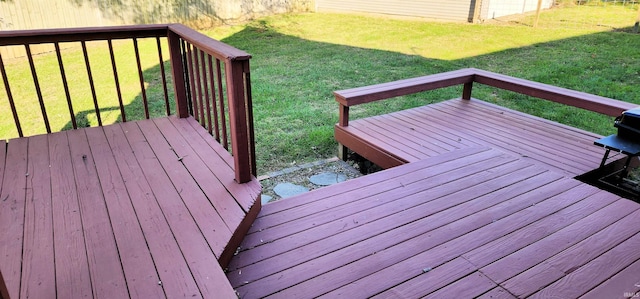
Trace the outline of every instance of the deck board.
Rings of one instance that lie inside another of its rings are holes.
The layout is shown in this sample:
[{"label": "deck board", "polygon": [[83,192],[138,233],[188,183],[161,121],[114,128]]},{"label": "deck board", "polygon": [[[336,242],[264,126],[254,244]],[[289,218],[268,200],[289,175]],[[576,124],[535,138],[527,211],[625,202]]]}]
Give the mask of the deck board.
[{"label": "deck board", "polygon": [[488,292],[477,297],[477,299],[517,299],[516,297],[511,294],[506,290],[503,288],[498,286],[489,291]]},{"label": "deck board", "polygon": [[56,289],[58,297],[65,298],[92,298],[92,289],[84,236],[82,232],[82,223],[77,189],[72,165],[67,132],[60,133],[48,135],[50,160],[51,164],[50,172],[57,175],[51,175],[54,239],[55,264],[60,266],[56,268]]},{"label": "deck board", "polygon": [[[407,241],[400,249],[390,249],[386,258],[397,262],[375,270],[375,274],[365,278],[368,282],[367,286],[375,289],[365,288],[368,292],[374,290],[383,291],[386,287],[391,287],[397,278],[376,284],[375,281],[392,273],[404,273],[400,270],[417,265],[424,265],[434,268],[474,248],[548,215],[570,204],[565,198],[577,198],[585,191],[575,187],[564,194],[557,195],[537,203],[533,206],[525,205],[523,201],[526,196],[512,199],[460,219],[456,219],[460,213],[447,213],[439,217],[451,219],[450,223],[431,232],[426,236],[421,236],[424,241],[417,239]],[[333,291],[348,294],[360,291],[345,283],[344,290]],[[394,255],[399,252],[406,258],[402,261]],[[404,274],[404,279],[411,278],[416,274],[411,275]],[[363,260],[359,263],[365,264],[371,261]],[[360,266],[353,262],[349,267]],[[378,261],[376,256],[373,261]],[[425,243],[430,245],[425,247]],[[420,273],[416,271],[412,273]]]},{"label": "deck board", "polygon": [[[215,271],[216,256],[213,251],[220,250],[222,239],[212,245],[207,243],[207,239],[200,230],[198,224],[184,200],[182,189],[175,189],[180,185],[174,186],[170,173],[161,162],[162,158],[168,163],[172,159],[178,162],[177,158],[168,145],[162,141],[164,137],[156,135],[159,134],[152,122],[147,122],[143,127],[152,131],[145,135],[138,123],[128,123],[121,125],[127,133],[127,137],[133,148],[137,158],[142,164],[142,168],[148,181],[152,184],[151,188],[158,201],[171,229],[172,235],[176,240],[198,288],[187,290],[192,293],[186,295],[206,298],[215,294],[216,288],[226,290],[225,281],[219,280],[220,271]],[[180,183],[186,183],[188,177],[184,177],[185,173],[179,173],[184,176],[176,176]],[[229,230],[225,227],[211,227],[209,233],[215,233],[215,230]],[[199,190],[189,190],[188,194],[198,194]],[[162,147],[156,152],[153,148],[154,144]],[[198,208],[192,200],[193,208]],[[156,139],[152,141],[147,139],[152,137]],[[200,214],[200,218],[208,215]],[[211,223],[211,219],[207,219],[207,223]],[[211,213],[211,206],[207,207]],[[179,166],[176,162],[173,166]],[[164,157],[159,156],[162,153]]]},{"label": "deck board", "polygon": [[21,290],[23,297],[44,298],[50,298],[55,297],[55,275],[53,245],[53,223],[51,205],[51,191],[49,165],[48,143],[46,134],[31,138],[28,147],[28,165],[27,188],[24,223],[25,223],[23,248],[22,276],[21,280],[25,281],[26,287]]},{"label": "deck board", "polygon": [[457,297],[462,298],[475,298],[482,294],[498,286],[497,284],[479,272],[475,272],[462,278],[455,282],[448,285],[441,289],[422,297],[423,298],[431,299],[446,298],[453,298]]},{"label": "deck board", "polygon": [[[523,247],[528,245],[528,243],[514,243],[517,245],[509,248],[509,244],[505,244],[504,239],[512,240],[510,239],[522,240],[522,238],[518,238],[519,233],[523,235],[531,232],[533,228],[544,232],[550,234],[558,230],[553,227],[566,225],[576,220],[569,217],[563,217],[563,215],[572,215],[576,218],[582,217],[586,214],[587,215],[599,207],[582,204],[586,201],[581,201],[575,204],[539,220],[523,227],[503,236],[469,251],[460,257],[474,266],[473,271],[477,270],[483,263],[487,264],[499,259],[504,255],[502,251],[515,251],[521,248],[517,246]],[[412,290],[411,296],[405,298],[418,297],[429,293],[430,289],[424,289],[431,284],[428,279],[432,275],[428,276],[417,276],[411,280],[407,281],[392,288],[396,292],[403,294],[409,292],[406,290]],[[473,259],[472,253],[482,253],[483,259]],[[494,245],[499,242],[500,247],[486,246],[490,244]],[[457,277],[462,277],[474,271],[470,272]],[[609,204],[606,201],[600,205]],[[422,290],[420,294],[416,293],[418,290]],[[446,264],[440,267],[447,266]]]},{"label": "deck board", "polygon": [[[612,256],[624,254],[622,249],[635,244],[635,240],[619,243],[640,232],[640,227],[629,223],[638,212],[639,204],[579,182],[534,159],[525,159],[495,149],[465,146],[464,147],[353,180],[266,205],[230,265],[227,276],[242,298],[376,297],[381,298],[451,297],[518,298],[518,286],[536,286],[531,295],[563,294],[575,275],[585,275],[589,267],[596,269],[610,259],[602,258],[607,253]],[[623,265],[633,265],[639,258],[630,253],[616,266],[580,284],[578,296],[596,288],[610,295],[612,288],[605,285],[608,280],[623,281],[633,272],[625,271]],[[552,264],[562,271],[550,272],[547,283],[527,283],[527,279],[536,278],[521,273],[543,273]],[[594,238],[601,234],[613,235],[597,243]],[[503,269],[510,269],[502,280],[496,277]]]},{"label": "deck board", "polygon": [[[202,205],[201,203],[208,201],[205,195],[186,169],[182,166],[183,164],[180,158],[158,129],[153,122],[141,122],[135,125],[139,125],[140,131],[148,142],[162,167],[165,171],[172,185],[174,196],[181,198],[186,208],[186,213],[191,215],[194,219],[189,222],[195,225],[188,228],[176,228],[176,231],[186,231],[186,234],[195,234],[199,235],[198,231],[202,231],[206,238],[207,246],[210,246],[215,254],[220,254],[226,244],[223,240],[228,240],[232,234],[218,213],[212,205]],[[154,186],[154,190],[159,187]]]},{"label": "deck board", "polygon": [[[367,209],[389,203],[401,204],[393,200],[404,201],[403,197],[414,196],[421,191],[425,183],[417,179],[422,178],[428,179],[427,186],[432,187],[442,185],[451,181],[451,177],[459,175],[463,177],[475,171],[471,168],[463,167],[467,164],[462,160],[455,160],[441,164],[387,180],[380,184],[370,185],[366,188],[362,188],[351,192],[344,192],[339,196],[313,202],[303,206],[289,209],[285,215],[266,216],[272,219],[277,219],[279,225],[271,228],[269,235],[258,238],[252,234],[246,237],[242,247],[251,248],[288,236],[293,232],[305,230],[335,220],[339,220],[348,215],[352,215],[357,211],[363,211]],[[476,163],[485,163],[490,166],[497,167],[506,162],[494,156],[487,155],[483,152],[472,156],[480,160]],[[380,192],[399,188],[400,192]],[[441,188],[447,193],[447,188]],[[345,197],[351,200],[345,202]],[[438,175],[429,175],[430,172]],[[375,203],[371,198],[376,199]]]},{"label": "deck board", "polygon": [[98,171],[99,182],[102,189],[116,243],[127,285],[129,292],[133,293],[142,297],[156,298],[164,296],[162,289],[156,284],[160,280],[155,268],[152,257],[147,247],[147,241],[141,228],[130,198],[122,175],[118,167],[113,151],[108,142],[103,129],[99,128],[90,128],[85,130],[91,151],[95,158],[95,167]]},{"label": "deck board", "polygon": [[[614,247],[637,232],[637,228],[629,223],[630,219],[637,219],[639,214],[636,208],[634,213],[609,226],[602,230],[585,237],[586,234],[578,235],[571,239],[578,244],[568,243],[572,247],[564,246],[559,246],[558,242],[553,243],[548,241],[543,240],[542,245],[548,244],[558,246],[552,250],[539,246],[532,246],[532,249],[547,250],[544,254],[547,255],[540,259],[541,253],[530,260],[535,261],[540,261],[544,259],[544,262],[531,267],[526,271],[504,282],[505,286],[510,288],[516,295],[530,295],[538,290],[541,286],[545,286],[583,266]],[[594,225],[598,230],[598,223],[593,223],[593,220],[588,223],[577,223],[573,226],[577,228],[583,225]],[[561,240],[566,240],[571,236],[569,235]],[[550,258],[549,255],[556,254]],[[575,232],[575,229],[568,232]]]},{"label": "deck board", "polygon": [[[579,225],[568,228],[575,221],[581,220],[584,216],[595,218],[595,222],[589,223],[595,227],[602,227],[598,220],[605,223],[605,226],[621,218],[629,212],[619,208],[623,201],[616,202],[616,204],[610,205],[615,198],[609,196],[608,194],[601,192],[594,195],[595,199],[588,201],[582,201],[574,205],[561,213],[554,214],[531,225],[525,227],[510,234],[479,247],[463,255],[468,260],[478,266],[485,266],[497,260],[514,253],[542,239],[563,229],[568,234],[588,234],[590,231],[582,233]],[[505,267],[509,267],[509,261],[500,265]],[[531,250],[525,250],[527,255],[531,254]],[[553,238],[558,238],[558,233]],[[518,253],[521,257],[523,253]],[[608,214],[612,211],[614,214]],[[622,214],[619,216],[615,214]]]},{"label": "deck board", "polygon": [[[170,118],[123,123],[102,127],[81,129],[4,141],[0,199],[0,266],[11,298],[236,298],[235,293],[221,267],[223,252],[235,252],[237,238],[241,238],[252,219],[251,213],[259,211],[260,188],[256,179],[246,184],[236,184],[230,156],[211,136],[208,141],[205,128],[191,125],[191,119]],[[197,141],[191,144],[189,139],[195,137]]]},{"label": "deck board", "polygon": [[88,257],[91,282],[94,296],[99,297],[107,296],[128,297],[127,287],[122,269],[111,223],[95,165],[95,161],[84,130],[68,131],[68,138],[70,145],[70,151],[79,202],[82,225],[81,230],[84,234],[87,257]]},{"label": "deck board", "polygon": [[[446,107],[441,103],[429,107],[434,109],[434,113],[445,119],[449,119],[457,117],[455,124],[476,138],[483,140],[492,146],[506,150],[519,156],[523,156],[543,162],[552,169],[561,170],[576,174],[585,172],[583,164],[574,162],[578,152],[571,155],[562,151],[563,147],[570,146],[570,144],[564,144],[565,140],[553,139],[547,139],[546,136],[539,134],[534,134],[515,125],[505,125],[509,121],[501,120],[501,124],[497,124],[493,122],[493,118],[476,112],[480,109],[474,109],[473,112],[465,112],[466,105],[471,103],[455,103],[460,105]],[[416,111],[422,113],[421,117],[431,117],[430,113],[424,113],[427,111]],[[528,126],[535,127],[534,124],[529,123]],[[578,156],[580,160],[584,157]],[[591,141],[596,140],[593,137]]]},{"label": "deck board", "polygon": [[197,284],[193,278],[176,241],[164,238],[167,232],[171,232],[169,225],[157,201],[150,184],[142,170],[143,164],[136,159],[132,145],[128,142],[126,134],[120,126],[106,126],[104,131],[114,156],[119,157],[116,162],[127,190],[144,235],[152,257],[158,257],[153,260],[160,281],[179,280],[180,284],[165,284],[161,286],[154,282],[154,286],[161,287],[168,298],[191,296],[193,294],[189,291],[197,288]]},{"label": "deck board", "polygon": [[386,290],[373,297],[379,299],[386,298],[390,299],[397,298],[418,298],[422,295],[431,293],[457,281],[461,277],[467,276],[476,271],[477,268],[463,258],[456,258],[438,267],[434,268],[426,266],[422,269],[422,273],[417,273],[413,275],[421,275],[423,278],[428,276],[430,279],[421,279],[421,281],[415,281],[419,276],[400,285]]},{"label": "deck board", "polygon": [[[418,202],[414,199],[425,194],[417,194],[405,196],[401,194],[381,194],[376,197],[375,206],[367,210],[362,210],[358,208],[352,208],[362,211],[347,218],[323,224],[316,223],[315,227],[289,236],[284,240],[264,244],[259,256],[253,257],[250,253],[244,256],[242,261],[252,265],[245,268],[243,279],[248,280],[257,273],[279,269],[284,269],[301,260],[301,252],[306,260],[324,253],[328,253],[336,249],[335,246],[330,245],[334,240],[346,246],[373,236],[381,229],[390,229],[396,227],[397,223],[402,224],[425,216],[423,210],[428,210],[434,214],[460,202],[447,192],[449,187],[445,184],[432,189],[433,202],[426,203]],[[495,186],[499,180],[505,180],[503,184],[510,184],[509,179],[499,176],[499,172],[495,174],[488,174],[486,183],[474,185],[468,180],[453,180],[450,184],[468,184],[469,188],[466,192],[481,195],[487,193],[489,189]],[[325,238],[326,244],[305,245],[304,241],[311,236],[316,239]],[[292,250],[262,263],[259,261],[273,256],[270,252],[286,251]],[[388,205],[382,202],[384,197],[385,202],[391,198]],[[529,171],[532,169],[525,169],[522,171]],[[348,221],[352,217],[352,224]],[[419,232],[419,228],[412,233]],[[501,170],[507,170],[504,166]]]},{"label": "deck board", "polygon": [[346,127],[336,126],[336,139],[372,161],[385,167],[397,165],[396,161],[413,162],[449,151],[471,146],[487,146],[500,149],[515,156],[533,160],[544,165],[549,169],[563,173],[568,176],[576,176],[597,168],[604,151],[600,148],[593,146],[593,141],[600,137],[595,134],[474,99],[470,100],[453,99],[446,101],[406,110],[361,119],[351,120]]},{"label": "deck board", "polygon": [[[640,233],[636,234],[622,243],[574,271],[565,270],[568,274],[557,280],[546,288],[535,293],[531,298],[548,298],[550,294],[566,298],[575,298],[582,295],[588,290],[592,288],[594,284],[599,284],[614,275],[618,272],[623,270],[629,265],[640,259],[640,253],[637,249],[640,245]],[[620,290],[615,291],[619,294]]]},{"label": "deck board", "polygon": [[[249,233],[257,232],[259,227],[264,227],[260,223],[272,217],[276,218],[281,216],[288,215],[290,210],[296,207],[301,207],[309,203],[321,201],[321,199],[328,198],[343,193],[357,190],[363,187],[377,185],[383,190],[387,189],[386,185],[382,186],[378,184],[385,184],[393,180],[397,177],[401,177],[405,175],[410,179],[412,172],[419,171],[428,166],[436,166],[447,162],[458,163],[449,167],[452,168],[456,165],[463,165],[454,161],[459,158],[472,155],[481,154],[489,149],[485,147],[475,147],[473,148],[467,148],[445,155],[433,157],[422,164],[408,164],[400,170],[390,169],[384,173],[385,175],[368,176],[367,179],[354,180],[347,184],[342,184],[325,189],[321,192],[311,192],[305,196],[303,200],[289,201],[280,201],[275,205],[265,205],[261,211],[260,216],[256,219],[256,223]],[[483,155],[495,156],[495,153],[489,153]]]},{"label": "deck board", "polygon": [[175,153],[179,160],[189,169],[189,173],[200,187],[207,198],[212,201],[212,206],[215,207],[218,216],[228,228],[233,227],[237,227],[244,217],[245,214],[239,205],[234,201],[232,196],[226,191],[224,186],[217,180],[210,180],[212,174],[208,167],[201,167],[205,163],[197,153],[198,148],[194,149],[168,119],[164,118],[154,120],[155,125],[162,131],[164,136],[167,136],[167,141],[171,148]]},{"label": "deck board", "polygon": [[[522,117],[516,113],[509,111],[498,113],[494,110],[499,108],[483,102],[483,105],[474,105],[473,112],[464,106],[471,103],[459,101],[446,101],[441,103],[451,117],[459,116],[462,120],[471,119],[475,116],[485,120],[482,128],[496,134],[487,134],[487,131],[483,132],[484,140],[503,139],[507,141],[511,139],[523,149],[523,153],[530,149],[534,154],[553,153],[548,158],[556,158],[555,163],[578,162],[582,165],[586,162],[584,166],[593,165],[593,161],[598,161],[599,155],[595,155],[597,147],[593,147],[593,141],[601,136],[586,132],[577,138],[567,133],[574,133],[573,128],[569,128],[560,124],[534,119],[527,123],[520,121]],[[491,106],[493,111],[486,111]],[[588,160],[589,156],[595,159]],[[532,155],[533,159],[538,155]],[[478,106],[483,109],[475,108]]]},{"label": "deck board", "polygon": [[[595,299],[602,298],[609,296],[610,298],[629,298],[634,296],[633,294],[640,292],[640,283],[638,283],[638,273],[640,273],[640,260],[637,260],[636,262],[622,270],[604,282],[581,297],[582,298],[591,298]],[[610,296],[612,294],[617,294],[614,296]]]},{"label": "deck board", "polygon": [[0,258],[3,258],[2,264],[2,273],[11,298],[18,298],[21,281],[21,257],[22,251],[24,223],[23,224],[26,194],[27,172],[27,164],[28,140],[22,139],[14,139],[9,141],[12,145],[7,149],[6,156],[6,161],[10,161],[5,167],[5,174],[2,185],[2,192],[0,195],[0,225],[3,229],[0,230],[0,239],[12,245],[0,247]]},{"label": "deck board", "polygon": [[[595,213],[591,216],[576,222],[557,232],[505,257],[498,261],[482,269],[482,271],[496,281],[501,283],[517,274],[523,269],[527,269],[531,272],[530,268],[541,262],[551,258],[549,262],[554,261],[552,257],[556,254],[585,239],[596,233],[601,229],[620,219],[637,208],[636,204],[627,200],[623,199],[615,204],[602,210],[601,213]],[[585,251],[595,251],[588,254],[593,254],[598,252],[597,247],[601,250],[606,250],[610,247],[603,247],[599,244],[592,247],[584,242],[579,248]],[[616,236],[611,236],[614,238],[619,238],[625,235],[625,230],[620,230]],[[511,278],[512,284],[520,278]],[[569,261],[566,256],[563,259],[564,263]],[[567,242],[566,239],[571,239],[571,242]],[[479,260],[480,266],[484,266]],[[564,269],[567,270],[572,267],[568,267]],[[585,258],[584,254],[581,258]],[[580,264],[572,264],[575,266]]]}]

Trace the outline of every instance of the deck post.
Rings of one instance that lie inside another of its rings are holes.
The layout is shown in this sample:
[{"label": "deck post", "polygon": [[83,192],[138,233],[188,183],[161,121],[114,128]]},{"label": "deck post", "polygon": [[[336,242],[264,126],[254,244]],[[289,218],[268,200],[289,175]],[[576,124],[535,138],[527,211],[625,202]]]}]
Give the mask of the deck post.
[{"label": "deck post", "polygon": [[462,96],[462,99],[466,100],[470,100],[471,98],[472,89],[473,85],[473,81],[465,83],[464,84]]},{"label": "deck post", "polygon": [[338,158],[344,161],[346,161],[348,158],[348,148],[342,144],[340,143],[338,143]]},{"label": "deck post", "polygon": [[229,106],[230,126],[232,147],[235,167],[235,178],[238,183],[244,183],[251,180],[252,172],[250,137],[248,124],[249,118],[247,111],[248,95],[246,91],[247,78],[245,74],[249,73],[249,60],[237,60],[227,59],[225,70],[227,85]]},{"label": "deck post", "polygon": [[341,104],[340,103],[339,120],[339,125],[344,127],[348,126],[349,118],[349,107],[345,105]]},{"label": "deck post", "polygon": [[[339,119],[339,126],[345,127],[348,126],[349,118],[349,106],[343,105],[344,104],[339,104],[340,108]],[[348,148],[342,144],[338,142],[338,156],[341,160],[346,161],[348,157]]]},{"label": "deck post", "polygon": [[176,113],[178,117],[185,118],[190,115],[188,107],[184,70],[182,59],[182,51],[181,47],[180,36],[171,30],[168,30],[167,34],[167,38],[169,46],[172,73],[172,77],[176,102]]}]

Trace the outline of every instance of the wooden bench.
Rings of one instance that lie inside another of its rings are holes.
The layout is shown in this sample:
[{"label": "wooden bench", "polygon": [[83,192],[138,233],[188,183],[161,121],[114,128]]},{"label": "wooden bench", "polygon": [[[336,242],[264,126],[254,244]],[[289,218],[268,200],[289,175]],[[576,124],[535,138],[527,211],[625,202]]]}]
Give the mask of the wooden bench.
[{"label": "wooden bench", "polygon": [[[475,69],[463,69],[457,71],[335,92],[336,99],[340,104],[340,121],[335,127],[335,138],[341,145],[340,149],[343,159],[348,148],[384,168],[416,161],[452,150],[478,145],[494,147],[523,158],[535,160],[549,168],[571,176],[579,175],[598,167],[602,150],[591,145],[599,135],[526,114],[471,98],[472,87],[474,82],[524,94],[616,117],[623,111],[635,107],[632,103],[624,102],[535,82]],[[461,98],[407,110],[356,120],[349,120],[349,107],[399,96],[461,84],[465,86]]]}]

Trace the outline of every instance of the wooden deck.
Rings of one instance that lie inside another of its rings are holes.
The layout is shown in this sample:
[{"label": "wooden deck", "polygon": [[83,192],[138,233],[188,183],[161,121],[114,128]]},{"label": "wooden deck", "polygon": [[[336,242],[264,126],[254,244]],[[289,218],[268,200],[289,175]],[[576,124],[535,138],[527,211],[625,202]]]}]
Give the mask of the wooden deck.
[{"label": "wooden deck", "polygon": [[234,162],[231,155],[219,144],[192,117],[181,119],[169,117],[15,139],[0,143],[0,222],[0,263],[10,298],[75,298],[95,297],[106,298],[199,298],[233,298],[235,294],[222,270],[233,254],[260,207],[260,186],[256,179],[244,184],[234,182]]},{"label": "wooden deck", "polygon": [[573,177],[597,168],[604,153],[604,149],[594,146],[593,141],[601,137],[596,134],[543,119],[474,99],[468,100],[455,99],[397,112],[351,121],[347,127],[336,126],[336,138],[340,143],[385,167],[416,161],[441,154],[452,150],[476,146],[488,146],[498,148],[521,158],[534,160],[548,168]]},{"label": "wooden deck", "polygon": [[[465,138],[456,149],[350,181],[265,205],[242,244],[240,252],[232,259],[227,276],[242,298],[309,298],[313,297],[338,298],[419,298],[586,298],[622,298],[640,291],[640,228],[640,204],[584,184],[557,171],[540,159],[524,158],[507,150],[476,145],[478,140]],[[459,125],[461,137],[471,135],[469,126]],[[443,110],[456,103],[450,102],[438,106]]]}]

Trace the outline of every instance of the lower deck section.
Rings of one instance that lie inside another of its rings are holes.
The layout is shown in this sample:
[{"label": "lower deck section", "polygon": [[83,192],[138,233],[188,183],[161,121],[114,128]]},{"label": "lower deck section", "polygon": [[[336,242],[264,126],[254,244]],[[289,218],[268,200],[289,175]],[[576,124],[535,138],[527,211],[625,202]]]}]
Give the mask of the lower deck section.
[{"label": "lower deck section", "polygon": [[524,159],[503,151],[480,146],[465,147],[294,197],[265,205],[229,266],[227,276],[242,298],[366,298],[615,298],[640,291],[640,250],[639,204],[574,180],[532,159]]}]

